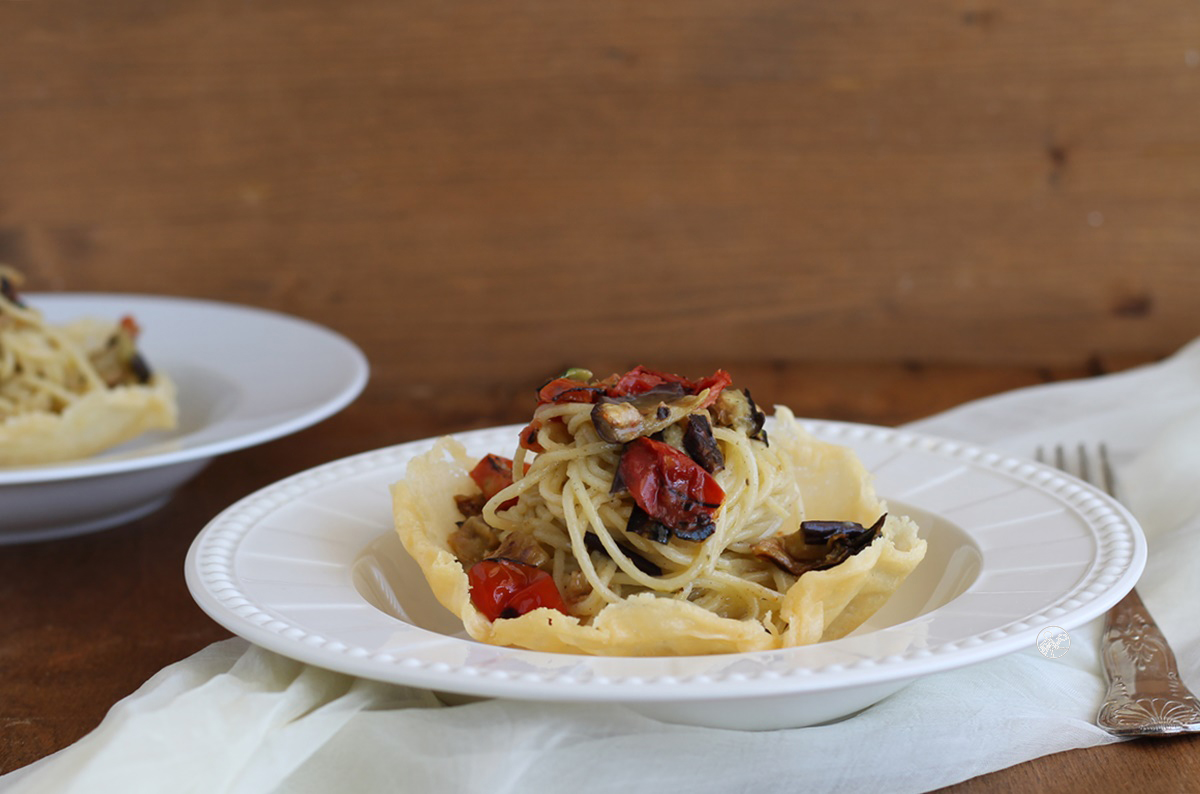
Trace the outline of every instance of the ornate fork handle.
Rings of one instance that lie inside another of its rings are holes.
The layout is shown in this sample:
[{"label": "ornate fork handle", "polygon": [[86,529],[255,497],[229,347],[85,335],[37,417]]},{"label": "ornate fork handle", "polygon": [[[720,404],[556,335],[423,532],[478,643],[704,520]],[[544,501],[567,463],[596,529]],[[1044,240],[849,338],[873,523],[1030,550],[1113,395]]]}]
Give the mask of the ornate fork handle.
[{"label": "ornate fork handle", "polygon": [[1200,702],[1181,682],[1173,652],[1134,589],[1111,609],[1105,619],[1101,652],[1102,662],[1109,681],[1109,689],[1096,721],[1102,728],[1116,735],[1163,735],[1200,730]]},{"label": "ornate fork handle", "polygon": [[[1107,695],[1097,717],[1098,725],[1112,734],[1124,736],[1159,736],[1200,731],[1200,703],[1181,681],[1174,654],[1134,588],[1106,614],[1101,642],[1101,661],[1109,683]],[[1080,443],[1077,452],[1077,466],[1070,466],[1066,449],[1058,444],[1054,449],[1052,465],[1098,487],[1113,497],[1117,497],[1116,481],[1105,443],[1099,445],[1094,459],[1085,444]],[[1040,462],[1051,463],[1045,447],[1037,447],[1036,456]]]}]

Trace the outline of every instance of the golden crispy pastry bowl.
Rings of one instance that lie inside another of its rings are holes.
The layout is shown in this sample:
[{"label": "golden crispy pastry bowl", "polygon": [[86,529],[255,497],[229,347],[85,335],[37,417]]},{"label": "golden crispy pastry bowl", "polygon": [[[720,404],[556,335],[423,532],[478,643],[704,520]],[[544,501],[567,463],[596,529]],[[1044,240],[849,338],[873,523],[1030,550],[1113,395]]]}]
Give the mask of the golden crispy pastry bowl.
[{"label": "golden crispy pastry bowl", "polygon": [[[438,601],[461,619],[468,634],[478,641],[533,650],[615,656],[675,656],[772,650],[839,638],[854,630],[881,607],[925,556],[927,542],[919,537],[916,523],[906,516],[890,515],[874,543],[835,567],[803,574],[785,593],[781,614],[788,626],[782,634],[770,634],[758,620],[723,617],[691,602],[642,593],[606,606],[588,622],[544,607],[515,618],[490,621],[472,605],[466,572],[446,541],[461,519],[453,497],[473,490],[468,472],[475,463],[458,441],[447,437],[409,463],[406,476],[392,487],[394,522],[401,541],[421,569]],[[815,439],[796,425],[775,424],[771,445],[782,447],[793,467],[808,516],[871,524],[888,508],[875,494],[869,474],[849,448]]]},{"label": "golden crispy pastry bowl", "polygon": [[0,423],[0,466],[20,466],[68,461],[85,458],[137,437],[150,430],[174,428],[177,418],[174,383],[161,372],[144,385],[131,385],[89,392],[60,413],[41,411],[17,415]]}]

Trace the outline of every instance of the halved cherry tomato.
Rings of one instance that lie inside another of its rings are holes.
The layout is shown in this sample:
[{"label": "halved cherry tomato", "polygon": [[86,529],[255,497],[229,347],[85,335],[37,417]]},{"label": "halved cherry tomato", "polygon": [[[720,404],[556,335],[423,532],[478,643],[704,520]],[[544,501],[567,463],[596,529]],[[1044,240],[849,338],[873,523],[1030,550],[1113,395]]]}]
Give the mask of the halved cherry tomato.
[{"label": "halved cherry tomato", "polygon": [[522,430],[519,436],[519,446],[535,452],[541,452],[545,451],[538,439],[538,433],[544,423],[539,419],[534,419]]},{"label": "halved cherry tomato", "polygon": [[[564,375],[550,380],[539,389],[537,406],[575,402],[582,403],[594,403],[603,390],[599,386],[579,377],[568,377]],[[535,452],[541,452],[545,450],[537,440],[537,434],[542,424],[541,420],[534,419],[520,434],[520,446]],[[567,374],[573,374],[576,370],[569,370]],[[562,421],[558,417],[550,421]],[[584,377],[588,377],[591,373],[586,373]]]},{"label": "halved cherry tomato", "polygon": [[589,403],[594,402],[600,390],[596,387],[582,381],[564,377],[551,380],[538,390],[538,404],[573,402]]},{"label": "halved cherry tomato", "polygon": [[512,484],[513,480],[512,470],[513,464],[512,460],[495,454],[486,454],[470,472],[470,477],[481,490],[486,499],[490,499],[497,493]]},{"label": "halved cherry tomato", "polygon": [[545,606],[566,613],[567,609],[551,575],[536,567],[505,558],[484,559],[471,567],[468,572],[472,604],[491,621],[499,619],[516,617]]},{"label": "halved cherry tomato", "polygon": [[698,394],[705,389],[709,389],[709,393],[700,407],[703,408],[715,402],[723,390],[732,384],[732,376],[724,370],[717,370],[714,374],[696,381],[693,386],[693,391]]},{"label": "halved cherry tomato", "polygon": [[[482,492],[485,500],[489,500],[499,492],[513,483],[513,460],[492,453],[484,456],[469,474],[472,479]],[[509,509],[517,503],[518,499],[514,498],[505,501],[498,509]]]},{"label": "halved cherry tomato", "polygon": [[721,487],[712,476],[683,452],[667,444],[641,436],[628,444],[619,462],[619,476],[639,507],[652,518],[670,529],[679,537],[691,540],[702,540],[714,532],[713,514],[722,503],[725,495]]}]

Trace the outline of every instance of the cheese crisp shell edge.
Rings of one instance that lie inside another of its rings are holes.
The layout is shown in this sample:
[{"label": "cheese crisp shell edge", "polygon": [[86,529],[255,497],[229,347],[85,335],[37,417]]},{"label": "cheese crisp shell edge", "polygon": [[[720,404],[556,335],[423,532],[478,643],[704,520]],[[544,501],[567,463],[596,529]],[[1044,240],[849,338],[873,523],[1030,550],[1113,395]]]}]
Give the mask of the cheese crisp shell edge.
[{"label": "cheese crisp shell edge", "polygon": [[41,411],[14,416],[0,423],[0,466],[20,466],[62,462],[86,458],[155,429],[172,429],[177,423],[177,413],[174,383],[160,372],[148,384],[123,386],[88,393],[59,413]]}]

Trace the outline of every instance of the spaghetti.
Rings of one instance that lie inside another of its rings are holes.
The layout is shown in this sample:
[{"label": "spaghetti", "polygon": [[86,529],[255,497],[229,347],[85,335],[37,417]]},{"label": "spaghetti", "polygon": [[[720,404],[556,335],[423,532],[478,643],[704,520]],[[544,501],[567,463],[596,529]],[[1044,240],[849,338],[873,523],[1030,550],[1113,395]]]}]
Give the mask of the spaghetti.
[{"label": "spaghetti", "polygon": [[431,453],[410,463],[407,479],[393,488],[397,530],[443,604],[461,615],[469,634],[480,640],[537,649],[619,655],[706,653],[784,647],[842,636],[871,615],[924,556],[925,544],[910,518],[890,515],[871,489],[868,475],[849,449],[814,440],[785,408],[777,408],[768,441],[762,416],[747,392],[736,390],[723,371],[697,382],[641,368],[597,382],[587,372],[548,383],[511,461],[494,455],[472,463],[453,440],[443,440]]},{"label": "spaghetti", "polygon": [[39,311],[26,305],[17,291],[21,276],[11,268],[0,266],[0,465],[24,465],[62,461],[91,455],[154,428],[172,428],[177,418],[173,386],[164,375],[152,373],[135,348],[139,329],[131,317],[112,324],[84,317],[62,328],[48,325]]}]

